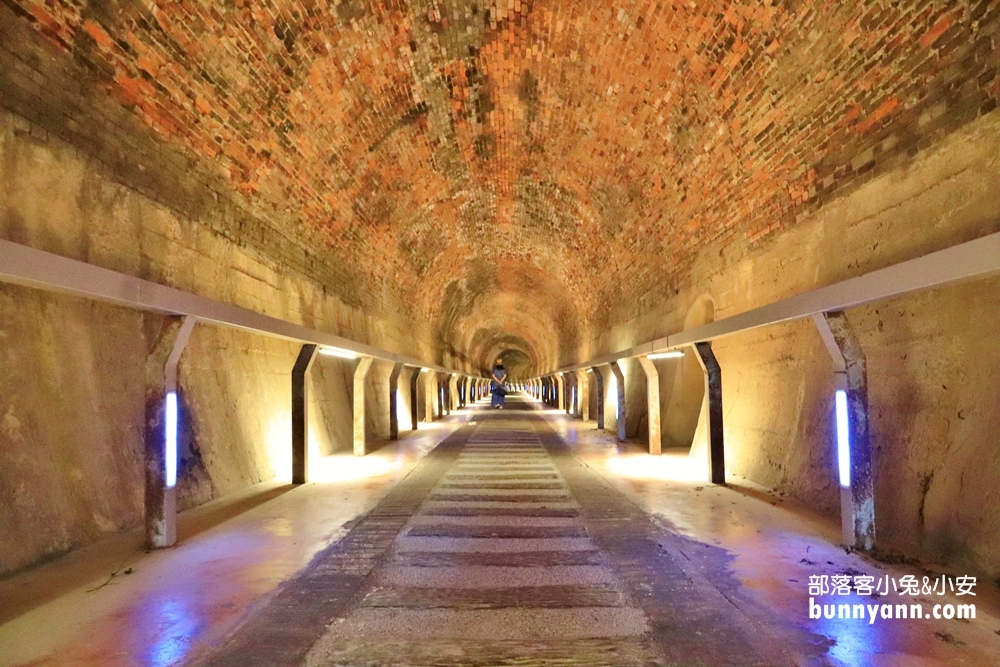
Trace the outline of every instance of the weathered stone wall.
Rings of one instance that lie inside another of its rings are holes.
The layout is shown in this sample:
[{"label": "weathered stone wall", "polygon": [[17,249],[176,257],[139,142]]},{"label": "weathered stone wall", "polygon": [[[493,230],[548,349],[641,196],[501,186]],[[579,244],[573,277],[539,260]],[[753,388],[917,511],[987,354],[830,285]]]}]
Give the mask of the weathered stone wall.
[{"label": "weathered stone wall", "polygon": [[[86,543],[106,533],[136,526],[141,521],[146,332],[160,316],[19,287],[0,285],[0,339],[0,533],[24,537],[0,543],[0,573],[12,571],[45,557]],[[404,329],[344,304],[316,283],[222,236],[106,176],[101,166],[52,136],[36,134],[17,117],[0,114],[0,237],[374,344],[431,357],[430,346],[418,322]],[[290,477],[290,373],[299,345],[227,328],[198,324],[179,366],[181,420],[180,506],[189,507],[264,480]],[[316,360],[312,374],[312,429],[321,453],[350,449],[352,369],[332,368],[331,357]],[[375,363],[368,376],[367,432],[372,441],[388,436],[388,363]]]},{"label": "weathered stone wall", "polygon": [[[408,3],[384,2],[181,3],[165,0],[102,3],[8,0],[0,6],[0,91],[4,105],[109,166],[118,179],[194,218],[212,210],[203,222],[238,243],[267,252],[287,270],[309,276],[346,301],[406,322],[408,313],[432,322],[438,335],[453,346],[476,340],[477,365],[511,348],[548,371],[586,346],[588,319],[601,329],[641,315],[667,293],[698,286],[687,279],[696,262],[720,269],[872,179],[895,170],[946,135],[994,109],[1000,89],[1000,8],[990,0],[900,0],[892,2],[733,3],[728,1],[611,3],[573,0]],[[725,259],[696,252],[706,246],[726,249]],[[509,304],[534,301],[529,319]]]},{"label": "weathered stone wall", "polygon": [[0,535],[0,574],[28,565],[42,557],[58,554],[110,532],[137,525],[143,512],[144,359],[147,354],[141,313],[10,285],[0,285]]},{"label": "weathered stone wall", "polygon": [[[966,565],[996,576],[1000,559],[1000,540],[995,473],[998,469],[996,368],[1000,365],[997,307],[1000,302],[1000,279],[989,278],[847,310],[868,356],[872,431],[876,450],[876,503],[879,543],[885,548]],[[945,139],[903,167],[830,204],[788,231],[735,261],[723,272],[712,273],[719,249],[706,248],[690,279],[699,288],[681,292],[645,317],[610,329],[594,341],[598,350],[620,349],[682,329],[685,315],[707,293],[713,297],[717,319],[1000,230],[1000,166],[1000,117],[994,112]],[[830,359],[811,322],[803,320],[724,338],[713,343],[722,368],[728,472],[806,500],[819,509],[835,513],[838,507],[833,425],[833,389]]]},{"label": "weathered stone wall", "polygon": [[[0,237],[428,359],[454,359],[471,367],[507,349],[547,369],[692,326],[692,312],[721,317],[998,230],[998,7],[987,0],[735,5],[726,2],[654,3],[622,10],[607,3],[572,2],[364,6],[347,2],[316,12],[302,3],[189,6],[173,2],[72,3],[11,0],[0,5],[0,105],[17,115],[0,117]],[[903,485],[891,495],[879,481],[879,515],[900,520],[882,532],[887,543],[976,563],[990,562],[997,523],[958,462],[969,451],[989,460],[990,419],[936,396],[937,374],[962,378],[958,360],[974,357],[988,369],[996,346],[975,301],[953,306],[936,295],[901,300],[909,319],[863,309],[849,315],[877,325],[864,340],[877,360],[905,354],[906,371],[873,380],[874,427],[880,437],[880,479]],[[831,506],[827,371],[815,335],[795,324],[720,342],[732,471]],[[198,332],[181,374],[190,427],[191,476],[183,478],[187,503],[264,478],[285,464],[269,459],[270,415],[285,411],[293,346],[224,332]],[[88,364],[117,350],[140,365],[126,314],[99,343],[85,307],[52,297],[52,307],[24,301],[10,311],[40,325],[42,311],[87,334],[64,345],[79,358],[67,396],[45,392],[10,423],[11,432],[64,406],[104,421],[94,437],[117,432],[136,417],[86,391]],[[666,433],[681,444],[690,437],[697,382],[688,358],[664,395]],[[317,406],[342,430],[351,381],[340,368],[314,381]],[[384,431],[385,370],[373,370],[369,430],[373,437]],[[642,432],[642,374],[628,371],[628,433]],[[923,336],[937,336],[955,353],[940,367],[918,367]],[[23,337],[9,346],[33,361],[54,353]],[[86,525],[120,526],[85,517],[63,527],[77,537],[50,544],[79,544]],[[975,376],[961,399],[991,395]],[[77,447],[46,431],[42,448]],[[321,447],[339,451],[345,438],[337,431]],[[950,500],[956,473],[967,505]],[[75,469],[59,462],[51,468],[68,480]],[[927,443],[942,436],[949,444],[940,452]]]}]

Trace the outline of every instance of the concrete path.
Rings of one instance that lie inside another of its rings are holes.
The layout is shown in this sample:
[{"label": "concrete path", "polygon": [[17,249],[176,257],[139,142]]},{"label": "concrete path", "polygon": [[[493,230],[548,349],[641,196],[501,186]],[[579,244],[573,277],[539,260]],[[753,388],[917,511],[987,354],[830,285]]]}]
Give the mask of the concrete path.
[{"label": "concrete path", "polygon": [[484,412],[437,448],[339,543],[323,553],[263,611],[202,665],[306,665],[310,667],[402,665],[422,666],[553,665],[718,665],[753,666],[806,664],[826,651],[808,636],[770,628],[765,610],[754,620],[732,604],[708,578],[663,544],[663,532],[645,514],[570,453],[560,437],[526,404],[513,401],[508,410]]},{"label": "concrete path", "polygon": [[[877,578],[928,575],[927,565],[887,564],[838,548],[839,523],[789,499],[757,492],[736,478],[727,487],[708,485],[686,450],[650,457],[638,443],[618,443],[613,435],[530,401],[511,401],[503,412],[474,405],[364,457],[333,456],[317,470],[316,483],[294,488],[278,484],[182,513],[182,542],[177,548],[144,554],[130,535],[112,538],[0,583],[0,667],[103,667],[367,665],[834,665],[838,667],[944,667],[1000,664],[1000,592],[986,581],[976,588],[976,620],[868,621],[809,619],[807,583],[813,575],[866,574]],[[958,603],[968,599],[948,596],[924,601]],[[892,595],[880,602],[906,602]]]}]

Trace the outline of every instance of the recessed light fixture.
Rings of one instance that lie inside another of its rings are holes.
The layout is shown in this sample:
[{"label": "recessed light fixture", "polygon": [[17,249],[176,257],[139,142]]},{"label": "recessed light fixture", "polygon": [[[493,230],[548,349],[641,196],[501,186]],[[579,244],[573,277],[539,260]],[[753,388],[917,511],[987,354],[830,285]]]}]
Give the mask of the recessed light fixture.
[{"label": "recessed light fixture", "polygon": [[684,356],[684,352],[681,350],[672,350],[663,352],[648,354],[647,358],[651,360],[671,358],[679,358]]},{"label": "recessed light fixture", "polygon": [[847,394],[845,390],[837,390],[835,394],[837,437],[838,467],[840,486],[848,489],[851,484],[850,459],[849,413],[848,409]]},{"label": "recessed light fixture", "polygon": [[320,350],[320,354],[346,359],[356,359],[358,355],[352,351],[339,348],[329,347],[322,347]]},{"label": "recessed light fixture", "polygon": [[176,484],[177,477],[178,429],[178,410],[176,393],[171,391],[166,394],[165,417],[165,484],[167,488],[173,488]]}]

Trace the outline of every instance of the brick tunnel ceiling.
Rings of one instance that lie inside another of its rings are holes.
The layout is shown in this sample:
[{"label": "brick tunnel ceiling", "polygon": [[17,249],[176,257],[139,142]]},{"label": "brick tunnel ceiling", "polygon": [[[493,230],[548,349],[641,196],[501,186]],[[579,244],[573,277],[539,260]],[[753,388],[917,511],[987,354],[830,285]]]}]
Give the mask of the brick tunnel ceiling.
[{"label": "brick tunnel ceiling", "polygon": [[929,110],[953,92],[947,70],[972,56],[978,31],[997,22],[990,2],[581,2],[577,0],[525,2],[236,2],[110,1],[66,4],[5,0],[44,36],[84,64],[111,98],[130,109],[161,139],[228,181],[233,196],[352,276],[348,298],[369,309],[386,302],[413,304],[412,316],[431,321],[439,337],[484,366],[503,349],[514,363],[551,367],[585,337],[587,326],[602,325],[678,288],[699,247],[747,249],[873,173],[884,161],[914,152]]}]

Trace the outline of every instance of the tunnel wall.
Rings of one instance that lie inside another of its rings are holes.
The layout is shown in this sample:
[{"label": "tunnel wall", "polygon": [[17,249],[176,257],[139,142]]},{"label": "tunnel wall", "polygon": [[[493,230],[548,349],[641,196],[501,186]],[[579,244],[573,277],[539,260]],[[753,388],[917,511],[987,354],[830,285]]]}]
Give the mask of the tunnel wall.
[{"label": "tunnel wall", "polygon": [[107,533],[137,525],[143,509],[143,452],[141,436],[144,427],[145,361],[144,315],[136,312],[10,285],[0,285],[0,536],[0,574],[19,569],[43,557],[56,555]]},{"label": "tunnel wall", "polygon": [[[1000,278],[987,278],[847,310],[868,357],[872,433],[875,448],[877,532],[879,548],[967,567],[995,576],[1000,575],[1000,523],[998,489],[1000,454],[996,446],[998,390]],[[689,286],[638,320],[596,334],[591,347],[602,352],[621,349],[684,329],[685,315],[707,293],[714,299],[716,320],[1000,230],[1000,168],[1000,116],[993,111],[885,174],[801,221],[796,227],[759,243],[752,252],[731,254],[726,241],[702,249],[689,277]],[[728,473],[802,499],[817,509],[834,514],[838,507],[833,438],[833,389],[829,357],[811,321],[799,321],[727,337],[713,342],[722,370]]]},{"label": "tunnel wall", "polygon": [[[163,320],[161,316],[3,283],[0,287],[0,339],[3,343],[3,372],[0,376],[0,534],[21,536],[16,540],[0,540],[0,575],[99,539],[104,534],[137,527],[142,522],[144,489],[145,362],[152,334]],[[179,364],[179,508],[184,509],[270,479],[289,480],[291,473],[290,427],[291,373],[299,345],[233,329],[198,324]],[[310,436],[316,440],[314,454],[344,453],[352,450],[352,395],[354,362],[319,356],[310,372]],[[388,379],[392,364],[375,361],[366,381],[366,413],[370,446],[388,437]],[[401,392],[402,413],[409,415],[408,392]],[[403,433],[409,428],[408,418],[400,421]]]},{"label": "tunnel wall", "polygon": [[[142,449],[146,355],[161,316],[5,284],[0,287],[0,534],[20,536],[18,540],[0,540],[0,575],[141,523],[143,502]],[[0,113],[0,237],[372,344],[430,358],[432,347],[418,324],[384,320],[347,305],[304,276],[281,271],[278,262],[235,243],[142,194],[116,183],[100,165],[46,133],[32,133],[22,119]],[[181,509],[238,491],[262,480],[290,478],[290,373],[300,346],[239,330],[198,324],[179,366],[181,420],[179,502]],[[326,358],[315,361],[311,392],[313,433],[323,451],[347,451],[351,442],[351,371],[330,369]],[[367,432],[372,441],[388,436],[388,364],[376,361],[368,375]]]}]

